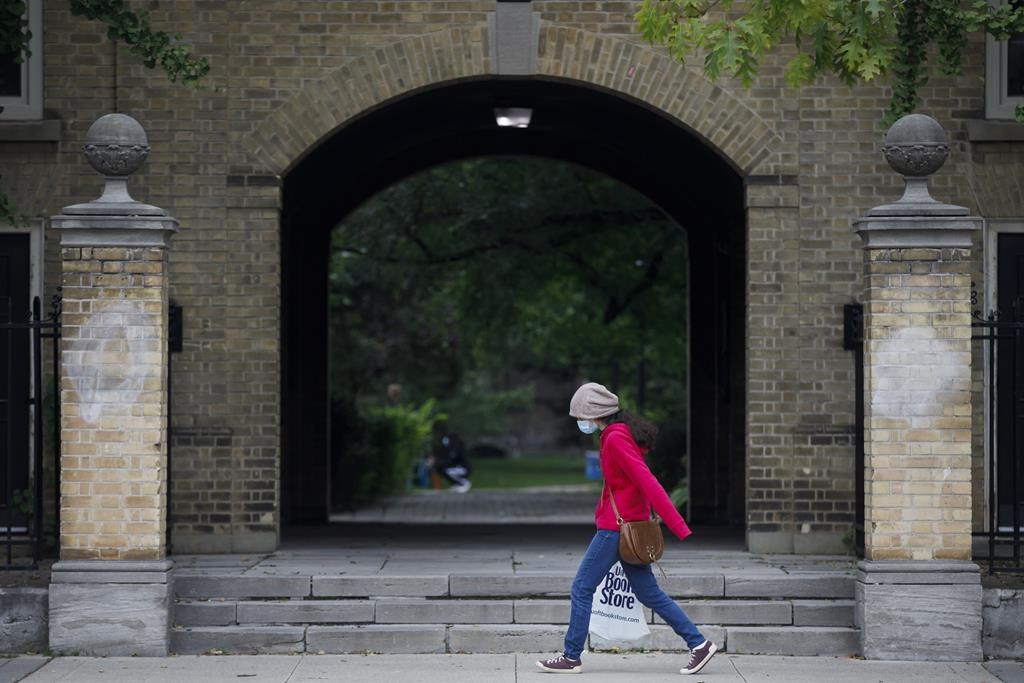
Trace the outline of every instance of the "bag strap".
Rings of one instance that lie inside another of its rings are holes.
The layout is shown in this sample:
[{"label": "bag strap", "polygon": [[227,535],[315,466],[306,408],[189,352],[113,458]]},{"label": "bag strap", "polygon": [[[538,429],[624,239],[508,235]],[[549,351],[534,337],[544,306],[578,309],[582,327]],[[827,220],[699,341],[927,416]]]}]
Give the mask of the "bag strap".
[{"label": "bag strap", "polygon": [[[616,519],[618,525],[621,527],[624,521],[619,512],[609,485],[605,479],[603,486],[604,491],[607,491],[609,499],[610,499]],[[648,502],[648,508],[650,515],[650,519],[656,520],[660,521],[654,511],[653,507]]]},{"label": "bag strap", "polygon": [[624,522],[619,512],[613,496],[609,487],[605,479],[603,486],[604,491],[607,491],[609,499],[610,499],[616,519],[617,524],[621,527]]},{"label": "bag strap", "polygon": [[[620,527],[623,525],[624,521],[618,511],[618,509],[606,480],[604,483],[603,490],[606,490],[610,499],[616,519],[617,523]],[[667,575],[664,569],[660,563],[654,560],[653,564],[656,565],[663,577],[663,578],[667,579]],[[653,508],[651,508],[651,518],[660,522],[653,512]]]}]

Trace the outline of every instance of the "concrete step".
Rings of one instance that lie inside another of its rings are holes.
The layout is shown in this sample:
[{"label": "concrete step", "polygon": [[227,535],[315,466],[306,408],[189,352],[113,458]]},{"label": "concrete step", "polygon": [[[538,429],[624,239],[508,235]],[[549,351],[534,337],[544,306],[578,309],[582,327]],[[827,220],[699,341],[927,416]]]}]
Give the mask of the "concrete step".
[{"label": "concrete step", "polygon": [[793,600],[793,626],[835,626],[854,627],[855,600]]},{"label": "concrete step", "polygon": [[[564,637],[564,625],[524,624],[360,624],[351,625],[194,627],[173,629],[171,637],[172,651],[178,654],[273,654],[306,652],[340,654],[363,653],[401,654],[454,653],[504,653],[557,651]],[[759,627],[699,625],[700,630],[724,651],[743,654],[848,656],[859,654],[859,631],[851,628],[827,627],[763,626]],[[611,643],[592,635],[589,646],[594,651],[650,651],[685,652],[686,645],[668,626],[654,624],[648,637],[632,643]]]},{"label": "concrete step", "polygon": [[[383,597],[349,600],[318,599],[210,600],[180,599],[174,605],[173,624],[184,627],[206,627],[240,625],[343,625],[366,624],[514,624],[563,625],[567,623],[570,605],[568,599],[506,599],[484,600],[440,598],[396,598]],[[849,600],[683,600],[677,602],[695,623],[729,626],[853,626],[854,602]],[[648,623],[663,623],[657,616],[646,610]]]},{"label": "concrete step", "polygon": [[860,654],[860,634],[859,629],[840,627],[757,627],[740,626],[728,628],[728,651],[735,654],[806,655],[823,655],[844,656]]},{"label": "concrete step", "polygon": [[[459,573],[432,575],[306,575],[284,576],[277,575],[196,573],[178,572],[174,578],[174,594],[180,598],[273,598],[278,599],[297,598],[440,597],[475,599],[499,599],[567,597],[573,578],[573,572],[517,573]],[[834,572],[821,573],[807,572],[789,574],[748,572],[744,573],[672,574],[658,581],[666,592],[675,599],[837,599],[852,600],[854,596],[854,575]]]},{"label": "concrete step", "polygon": [[171,632],[171,652],[181,655],[210,654],[288,654],[305,652],[306,627],[271,626],[252,626],[246,627],[237,625],[228,627],[173,628]]},{"label": "concrete step", "polygon": [[[684,640],[667,626],[655,624],[650,626],[651,634],[639,640],[627,643],[608,641],[598,636],[591,634],[590,639],[590,646],[592,650],[600,652],[615,651],[628,651],[647,652],[651,651],[674,652],[684,652],[688,650]],[[728,647],[728,627],[702,624],[698,622],[698,628],[705,638],[712,640],[718,646],[719,650],[726,651]]]}]

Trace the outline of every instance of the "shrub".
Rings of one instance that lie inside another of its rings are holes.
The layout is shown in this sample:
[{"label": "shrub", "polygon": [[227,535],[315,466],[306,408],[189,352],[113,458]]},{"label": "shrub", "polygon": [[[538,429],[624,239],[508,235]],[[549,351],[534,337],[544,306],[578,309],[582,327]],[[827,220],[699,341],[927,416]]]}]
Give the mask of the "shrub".
[{"label": "shrub", "polygon": [[337,508],[348,509],[403,490],[407,485],[416,461],[428,451],[434,423],[445,418],[437,412],[434,400],[429,400],[417,407],[406,405],[368,405],[361,408],[351,401],[333,401],[331,427],[332,433],[332,505]]}]

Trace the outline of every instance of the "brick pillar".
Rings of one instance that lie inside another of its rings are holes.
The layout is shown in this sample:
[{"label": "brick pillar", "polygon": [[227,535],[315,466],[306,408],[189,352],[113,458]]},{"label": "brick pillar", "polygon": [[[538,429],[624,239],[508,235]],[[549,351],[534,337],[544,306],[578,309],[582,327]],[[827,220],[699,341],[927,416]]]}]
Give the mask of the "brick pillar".
[{"label": "brick pillar", "polygon": [[970,261],[971,235],[981,224],[966,208],[942,204],[929,197],[926,177],[940,167],[948,154],[943,128],[929,116],[911,115],[896,122],[887,135],[884,150],[891,165],[906,176],[907,190],[899,202],[874,208],[855,223],[865,248],[864,355],[865,389],[865,560],[858,565],[857,608],[864,657],[882,659],[981,660],[981,591],[978,567],[971,563],[971,374]]},{"label": "brick pillar", "polygon": [[53,566],[50,591],[50,646],[54,651],[101,655],[167,655],[169,638],[169,563],[165,557],[167,443],[167,374],[168,300],[166,272],[168,242],[178,223],[159,208],[133,201],[127,192],[127,176],[140,166],[149,150],[143,128],[132,118],[114,113],[100,118],[89,130],[85,152],[91,166],[108,177],[103,196],[92,202],[67,207],[51,221],[61,236],[63,271],[63,314],[61,410],[62,423],[60,562]]}]

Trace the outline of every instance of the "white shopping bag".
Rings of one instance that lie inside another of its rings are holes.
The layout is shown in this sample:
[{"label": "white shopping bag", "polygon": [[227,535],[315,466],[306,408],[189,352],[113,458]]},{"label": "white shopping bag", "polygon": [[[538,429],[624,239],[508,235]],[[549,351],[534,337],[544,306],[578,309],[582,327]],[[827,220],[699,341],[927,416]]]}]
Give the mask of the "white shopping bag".
[{"label": "white shopping bag", "polygon": [[595,590],[589,629],[591,633],[608,641],[619,642],[630,642],[638,640],[650,633],[645,617],[643,606],[633,593],[631,586],[620,564],[616,562]]}]

